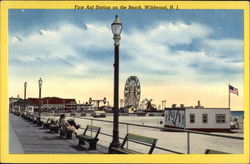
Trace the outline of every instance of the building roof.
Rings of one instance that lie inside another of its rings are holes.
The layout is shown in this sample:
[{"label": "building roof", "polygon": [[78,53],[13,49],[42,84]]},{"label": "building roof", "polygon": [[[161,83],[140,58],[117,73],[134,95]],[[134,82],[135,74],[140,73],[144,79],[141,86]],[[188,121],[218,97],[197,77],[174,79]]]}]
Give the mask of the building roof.
[{"label": "building roof", "polygon": [[[74,99],[66,99],[55,97],[45,97],[41,99],[43,105],[44,104],[48,104],[46,103],[51,104],[76,104],[76,100]],[[39,98],[28,98],[27,101],[31,104],[39,104]]]},{"label": "building roof", "polygon": [[185,110],[186,108],[187,107],[184,108],[180,107],[177,107],[173,108],[166,108],[163,110]]},{"label": "building roof", "polygon": [[17,101],[11,103],[14,105],[21,106],[23,106],[25,102],[24,100],[19,98]]},{"label": "building roof", "polygon": [[221,108],[217,107],[213,108],[206,108],[202,107],[204,108],[198,108],[188,107],[180,108],[182,107],[177,107],[175,108],[165,108],[165,110],[184,110],[188,109],[199,110],[206,110],[210,109],[208,110],[219,109],[225,109],[229,110],[229,108]]},{"label": "building roof", "polygon": [[163,110],[181,110],[192,109],[199,110],[214,109],[230,109],[228,108],[221,108],[215,107],[217,108],[210,108],[212,107],[208,108],[205,108],[205,107],[201,105],[200,101],[198,99],[198,103],[197,106],[193,107],[194,106],[184,106],[184,104],[180,104],[180,105],[178,108],[176,104],[173,104],[171,108],[166,108]]}]

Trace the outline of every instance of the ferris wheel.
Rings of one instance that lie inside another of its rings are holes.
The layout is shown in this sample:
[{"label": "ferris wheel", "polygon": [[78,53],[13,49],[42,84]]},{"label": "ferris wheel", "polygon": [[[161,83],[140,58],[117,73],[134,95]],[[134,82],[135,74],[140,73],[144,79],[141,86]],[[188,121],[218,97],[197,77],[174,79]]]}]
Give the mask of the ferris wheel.
[{"label": "ferris wheel", "polygon": [[127,79],[124,90],[124,95],[125,103],[124,105],[125,107],[132,106],[135,108],[137,108],[139,104],[141,91],[139,80],[136,76],[131,76]]}]

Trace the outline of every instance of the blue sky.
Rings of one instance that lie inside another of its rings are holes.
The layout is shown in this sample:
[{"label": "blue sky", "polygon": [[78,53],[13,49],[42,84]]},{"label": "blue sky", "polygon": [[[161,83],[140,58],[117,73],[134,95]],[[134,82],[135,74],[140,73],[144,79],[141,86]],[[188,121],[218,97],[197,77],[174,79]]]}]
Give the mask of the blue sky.
[{"label": "blue sky", "polygon": [[124,31],[127,32],[135,27],[142,28],[146,25],[146,26],[154,24],[161,21],[172,21],[170,22],[182,21],[190,25],[193,22],[198,22],[207,25],[216,31],[210,37],[217,38],[225,37],[228,38],[234,38],[243,39],[243,32],[242,34],[243,27],[243,10],[129,10],[129,12],[126,10],[58,10],[47,10],[43,9],[37,10],[23,10],[19,10],[10,10],[9,15],[9,30],[14,33],[30,34],[34,30],[33,32],[42,28],[56,29],[59,25],[65,22],[71,23],[78,26],[78,27],[83,28],[85,23],[88,22],[99,21],[112,22],[115,14],[117,14],[121,17],[124,24]]},{"label": "blue sky", "polygon": [[[137,75],[145,89],[156,84],[160,86],[173,85],[177,83],[181,84],[180,79],[185,79],[185,84],[200,85],[217,85],[226,86],[230,83],[237,86],[242,87],[243,71],[243,10],[46,10],[42,9],[36,10],[23,10],[9,10],[9,77],[10,81],[32,80],[41,77],[49,80],[55,77],[65,79],[72,79],[79,82],[82,80],[100,80],[104,79],[107,83],[112,83],[113,77],[113,44],[112,33],[110,30],[110,25],[113,21],[116,14],[122,19],[123,25],[122,37],[120,49],[120,86],[123,87],[127,78],[131,75]],[[13,90],[11,93],[15,94]]]}]

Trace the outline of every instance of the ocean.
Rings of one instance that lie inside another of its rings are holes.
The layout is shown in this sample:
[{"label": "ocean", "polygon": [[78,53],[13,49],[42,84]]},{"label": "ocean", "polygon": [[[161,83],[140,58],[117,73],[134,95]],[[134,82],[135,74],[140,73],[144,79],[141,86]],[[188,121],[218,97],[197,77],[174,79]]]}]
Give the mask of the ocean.
[{"label": "ocean", "polygon": [[244,111],[231,111],[231,116],[239,117],[240,118],[244,118]]}]

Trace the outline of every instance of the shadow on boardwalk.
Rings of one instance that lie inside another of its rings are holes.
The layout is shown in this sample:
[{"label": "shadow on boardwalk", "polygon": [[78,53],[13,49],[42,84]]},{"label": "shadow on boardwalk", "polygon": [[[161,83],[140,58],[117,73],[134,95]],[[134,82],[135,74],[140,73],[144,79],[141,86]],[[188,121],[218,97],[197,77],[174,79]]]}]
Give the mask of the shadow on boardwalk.
[{"label": "shadow on boardwalk", "polygon": [[101,145],[97,145],[97,150],[92,150],[88,151],[86,148],[78,146],[78,141],[76,138],[70,139],[64,139],[60,138],[58,133],[50,133],[47,129],[43,129],[17,116],[10,113],[9,116],[9,153],[14,154],[70,154],[108,154],[108,148]]}]

